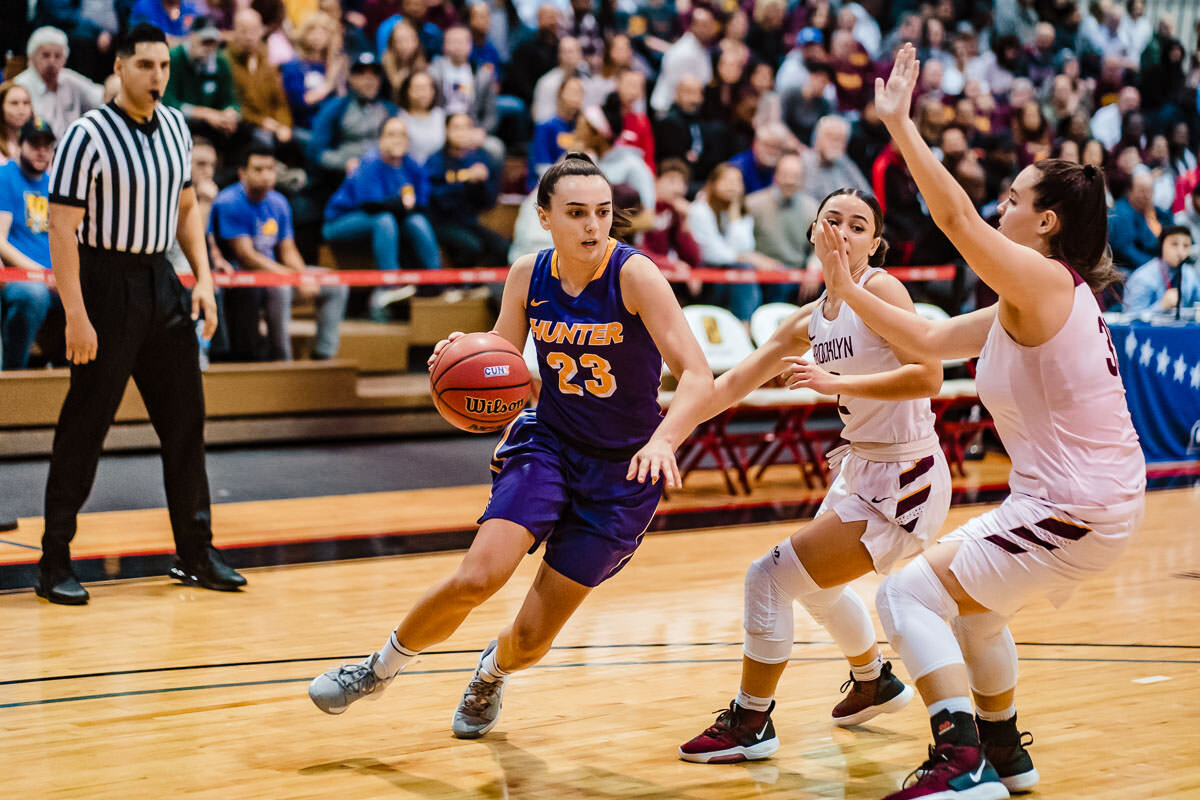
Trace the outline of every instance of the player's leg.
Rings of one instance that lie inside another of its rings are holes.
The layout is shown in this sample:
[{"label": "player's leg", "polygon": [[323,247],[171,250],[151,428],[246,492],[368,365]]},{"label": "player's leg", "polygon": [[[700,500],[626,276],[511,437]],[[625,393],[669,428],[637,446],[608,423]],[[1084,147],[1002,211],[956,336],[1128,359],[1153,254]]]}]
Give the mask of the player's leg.
[{"label": "player's leg", "polygon": [[745,578],[744,609],[745,645],[739,695],[704,733],[681,746],[679,752],[682,759],[703,763],[722,763],[767,757],[779,747],[770,720],[775,691],[790,656],[794,632],[792,602],[799,601],[830,634],[852,665],[852,670],[874,670],[874,674],[863,676],[878,683],[884,676],[872,621],[864,602],[845,584],[873,569],[872,557],[861,541],[866,522],[843,522],[835,512],[828,510],[750,565]]},{"label": "player's leg", "polygon": [[455,573],[428,590],[411,609],[380,651],[371,654],[362,662],[328,671],[313,680],[309,688],[309,696],[320,709],[331,714],[341,714],[353,702],[364,697],[377,696],[418,653],[446,639],[458,628],[472,610],[487,599],[506,583],[535,540],[527,529],[508,520],[488,519],[481,526],[471,546]]},{"label": "player's leg", "polygon": [[935,744],[927,761],[915,772],[919,777],[915,784],[889,796],[888,800],[905,800],[935,796],[939,798],[969,797],[973,800],[1008,797],[1008,792],[984,756],[973,712],[968,674],[962,652],[950,623],[960,615],[986,614],[989,610],[970,597],[949,568],[963,542],[944,540],[886,579],[877,592],[877,610],[892,647],[901,655],[927,707]]},{"label": "player's leg", "polygon": [[457,738],[478,738],[489,732],[496,724],[501,708],[505,680],[509,674],[536,664],[549,650],[557,634],[593,588],[566,577],[544,561],[516,618],[482,653],[477,668],[452,719],[452,731]]}]

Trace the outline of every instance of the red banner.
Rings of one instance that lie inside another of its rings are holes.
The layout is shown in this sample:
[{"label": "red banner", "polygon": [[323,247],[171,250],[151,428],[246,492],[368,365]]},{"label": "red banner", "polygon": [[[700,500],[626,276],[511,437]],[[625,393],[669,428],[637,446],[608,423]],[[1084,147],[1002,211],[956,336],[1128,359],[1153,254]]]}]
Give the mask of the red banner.
[{"label": "red banner", "polygon": [[[290,285],[322,286],[331,285],[362,286],[381,286],[427,284],[448,285],[504,282],[509,268],[494,268],[380,271],[376,270],[313,270],[305,273],[285,274],[257,272],[214,273],[214,284],[219,287],[268,287]],[[704,268],[691,270],[663,269],[663,273],[672,283],[694,279],[707,283],[801,283],[802,271],[773,271],[733,270]],[[956,271],[955,265],[888,268],[888,272],[904,282],[954,279]],[[0,282],[35,282],[54,286],[54,277],[52,271],[0,267]],[[191,274],[180,274],[183,285],[190,286],[195,282]]]}]

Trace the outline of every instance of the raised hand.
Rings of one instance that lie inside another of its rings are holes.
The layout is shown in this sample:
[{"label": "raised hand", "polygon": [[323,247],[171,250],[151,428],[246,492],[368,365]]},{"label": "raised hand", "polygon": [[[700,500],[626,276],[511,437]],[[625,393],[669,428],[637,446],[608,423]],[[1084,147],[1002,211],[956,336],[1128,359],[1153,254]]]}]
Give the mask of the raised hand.
[{"label": "raised hand", "polygon": [[919,73],[919,63],[916,58],[916,48],[910,43],[905,43],[897,53],[891,73],[886,82],[881,78],[876,78],[876,110],[881,120],[890,127],[901,123],[910,117],[912,97]]}]

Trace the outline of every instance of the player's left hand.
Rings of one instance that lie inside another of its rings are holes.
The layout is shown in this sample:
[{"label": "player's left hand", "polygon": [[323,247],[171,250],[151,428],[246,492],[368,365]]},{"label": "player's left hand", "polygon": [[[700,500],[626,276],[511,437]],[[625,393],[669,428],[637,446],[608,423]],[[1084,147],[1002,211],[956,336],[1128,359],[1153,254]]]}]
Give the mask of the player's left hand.
[{"label": "player's left hand", "polygon": [[626,480],[636,480],[640,483],[645,483],[647,476],[652,483],[657,483],[661,475],[667,488],[680,488],[681,481],[673,447],[665,440],[657,437],[653,437],[632,457]]},{"label": "player's left hand", "polygon": [[191,318],[194,322],[199,319],[202,311],[204,316],[204,324],[202,335],[205,340],[211,340],[217,328],[218,322],[218,316],[213,284],[210,279],[206,281],[197,281],[192,290],[192,305]]},{"label": "player's left hand", "polygon": [[786,385],[788,389],[809,388],[823,395],[834,396],[840,393],[838,382],[838,376],[829,372],[818,365],[803,361],[798,357],[789,356],[782,359],[790,364],[783,374]]}]

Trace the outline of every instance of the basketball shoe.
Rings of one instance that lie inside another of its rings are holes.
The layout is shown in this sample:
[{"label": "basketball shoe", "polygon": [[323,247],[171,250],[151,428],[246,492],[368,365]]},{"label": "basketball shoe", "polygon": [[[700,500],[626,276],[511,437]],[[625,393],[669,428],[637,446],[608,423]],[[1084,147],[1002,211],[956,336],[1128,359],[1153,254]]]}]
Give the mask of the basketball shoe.
[{"label": "basketball shoe", "polygon": [[988,760],[994,767],[1001,781],[1010,792],[1028,792],[1039,782],[1039,775],[1026,748],[1034,742],[1030,732],[1018,732],[1015,714],[1012,719],[1000,722],[992,722],[976,719],[983,750]]},{"label": "basketball shoe", "polygon": [[1009,793],[986,758],[981,747],[947,744],[929,745],[929,758],[905,779],[905,787],[898,792],[889,795],[883,800],[1002,800],[1009,797]]},{"label": "basketball shoe", "polygon": [[505,679],[494,682],[485,681],[480,676],[480,668],[485,657],[497,647],[497,641],[493,640],[482,653],[473,676],[466,689],[452,719],[452,731],[455,737],[462,739],[475,739],[485,735],[496,725],[501,708]]},{"label": "basketball shoe", "polygon": [[840,691],[850,693],[833,709],[832,716],[835,724],[842,727],[862,724],[882,713],[890,713],[898,711],[907,705],[915,695],[913,688],[905,684],[893,674],[891,662],[884,662],[880,676],[876,680],[858,681],[852,674],[849,680],[842,684]]},{"label": "basketball shoe", "polygon": [[698,763],[730,763],[766,759],[778,750],[779,744],[770,715],[775,705],[773,701],[767,712],[753,712],[739,707],[735,701],[731,701],[729,708],[721,711],[713,724],[702,733],[679,748],[679,757],[683,760]]},{"label": "basketball shoe", "polygon": [[379,659],[379,653],[375,652],[361,662],[351,665],[344,665],[317,676],[309,685],[308,693],[313,703],[324,712],[332,715],[341,714],[355,701],[364,698],[377,699],[396,676],[385,679],[378,676],[375,670],[375,666]]}]

